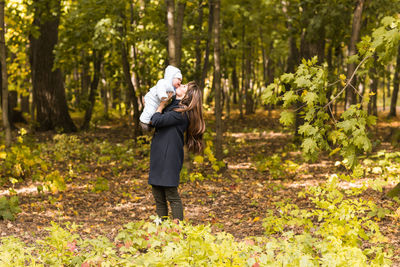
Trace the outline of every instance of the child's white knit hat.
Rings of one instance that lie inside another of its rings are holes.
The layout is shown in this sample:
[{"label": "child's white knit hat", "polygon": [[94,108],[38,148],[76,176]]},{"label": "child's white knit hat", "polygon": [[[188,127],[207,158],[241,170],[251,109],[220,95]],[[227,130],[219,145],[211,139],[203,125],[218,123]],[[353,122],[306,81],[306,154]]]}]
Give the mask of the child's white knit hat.
[{"label": "child's white knit hat", "polygon": [[177,78],[182,80],[182,75],[180,71],[176,73],[173,78]]}]

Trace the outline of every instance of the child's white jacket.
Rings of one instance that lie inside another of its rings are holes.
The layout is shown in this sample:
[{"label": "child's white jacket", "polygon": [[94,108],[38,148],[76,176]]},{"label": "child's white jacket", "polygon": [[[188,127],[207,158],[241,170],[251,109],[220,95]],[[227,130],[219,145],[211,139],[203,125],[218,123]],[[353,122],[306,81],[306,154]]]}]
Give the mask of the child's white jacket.
[{"label": "child's white jacket", "polygon": [[173,66],[169,65],[165,70],[164,74],[164,78],[159,80],[155,86],[151,88],[144,98],[145,106],[142,113],[140,117],[140,121],[147,124],[150,122],[152,116],[156,111],[159,105],[162,100],[168,97],[167,92],[171,92],[175,93],[175,90],[172,84],[172,79],[178,77],[182,78],[181,72],[179,69]]}]

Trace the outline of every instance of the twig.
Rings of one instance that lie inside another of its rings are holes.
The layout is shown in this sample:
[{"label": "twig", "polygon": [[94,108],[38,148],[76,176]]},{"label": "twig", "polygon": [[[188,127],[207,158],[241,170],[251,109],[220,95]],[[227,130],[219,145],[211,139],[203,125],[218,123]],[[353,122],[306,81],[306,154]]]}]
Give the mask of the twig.
[{"label": "twig", "polygon": [[307,103],[305,103],[305,104],[294,110],[296,112],[306,106],[307,106]]},{"label": "twig", "polygon": [[332,83],[327,85],[327,87],[333,86],[334,85],[340,82],[342,80],[338,80]]},{"label": "twig", "polygon": [[360,66],[369,58],[372,56],[368,56],[364,58],[358,65],[351,76],[346,83],[346,84],[338,94],[322,108],[325,108],[332,103],[333,103],[333,101],[343,93],[345,89],[349,86],[355,75]]},{"label": "twig", "polygon": [[329,107],[329,110],[331,114],[331,119],[332,117],[335,125],[337,122],[332,111],[331,106],[332,105],[327,106]]},{"label": "twig", "polygon": [[358,95],[362,98],[363,98],[363,97],[357,89],[351,84],[350,85]]}]

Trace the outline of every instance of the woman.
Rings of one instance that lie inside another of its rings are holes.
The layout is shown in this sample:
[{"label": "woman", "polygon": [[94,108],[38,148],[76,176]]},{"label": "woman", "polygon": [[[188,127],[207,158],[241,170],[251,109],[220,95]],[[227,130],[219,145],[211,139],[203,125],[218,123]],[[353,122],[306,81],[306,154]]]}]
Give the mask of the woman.
[{"label": "woman", "polygon": [[[152,187],[153,194],[156,204],[156,212],[159,217],[164,218],[168,216],[168,208],[167,201],[170,203],[173,219],[183,220],[183,209],[181,200],[177,189],[179,184],[180,176],[184,158],[183,147],[186,143],[188,150],[196,153],[201,152],[203,148],[202,139],[205,128],[202,112],[202,96],[200,88],[194,82],[190,82],[186,85],[182,85],[176,89],[176,98],[166,107],[167,100],[161,102],[156,112],[151,119],[151,124],[155,127],[155,131],[151,145],[149,183]],[[184,140],[184,133],[186,130],[186,140]]]}]

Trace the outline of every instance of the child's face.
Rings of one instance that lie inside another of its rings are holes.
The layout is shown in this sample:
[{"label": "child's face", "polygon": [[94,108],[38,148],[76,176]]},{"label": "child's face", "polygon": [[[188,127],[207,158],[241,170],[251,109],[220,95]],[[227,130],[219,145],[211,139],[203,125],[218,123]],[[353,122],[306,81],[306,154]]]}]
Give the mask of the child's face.
[{"label": "child's face", "polygon": [[181,83],[181,79],[177,78],[174,78],[172,81],[172,86],[173,84],[174,88],[176,88],[180,87]]},{"label": "child's face", "polygon": [[179,86],[176,90],[176,96],[178,99],[182,99],[185,95],[187,91],[188,87],[186,84],[184,85]]}]

